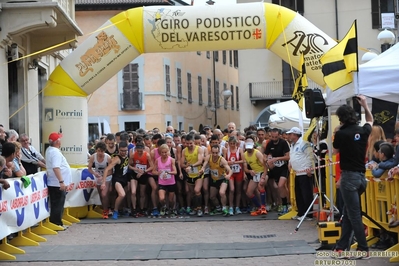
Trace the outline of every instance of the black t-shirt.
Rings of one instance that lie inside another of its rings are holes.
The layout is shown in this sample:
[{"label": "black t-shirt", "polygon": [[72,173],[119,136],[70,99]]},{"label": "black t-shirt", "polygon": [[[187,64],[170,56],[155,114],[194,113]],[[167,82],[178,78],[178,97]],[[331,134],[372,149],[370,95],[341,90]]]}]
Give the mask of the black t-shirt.
[{"label": "black t-shirt", "polygon": [[340,130],[336,132],[333,144],[334,149],[339,149],[340,155],[340,166],[341,170],[365,172],[365,158],[368,139],[372,129],[370,124],[366,123],[364,126],[352,125],[343,125]]},{"label": "black t-shirt", "polygon": [[[276,145],[271,139],[268,143],[266,147],[265,152],[266,155],[270,155],[273,157],[283,157],[285,154],[290,152],[290,149],[288,143],[284,140],[280,139]],[[287,161],[284,161],[280,160],[275,162],[275,167],[281,167],[288,168]]]}]

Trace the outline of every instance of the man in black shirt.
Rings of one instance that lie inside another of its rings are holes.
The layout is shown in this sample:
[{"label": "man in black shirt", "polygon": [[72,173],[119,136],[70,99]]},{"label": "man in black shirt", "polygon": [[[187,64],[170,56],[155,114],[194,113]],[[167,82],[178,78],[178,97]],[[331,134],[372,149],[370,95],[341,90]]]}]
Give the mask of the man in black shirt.
[{"label": "man in black shirt", "polygon": [[286,185],[288,176],[288,162],[290,158],[289,154],[290,150],[288,143],[283,139],[281,139],[279,129],[275,128],[271,130],[270,140],[266,147],[265,151],[266,157],[266,161],[269,171],[269,177],[275,181],[273,185],[278,189],[278,193],[280,198],[282,202],[282,206],[279,211],[279,215],[282,215],[288,212],[288,208],[287,206],[288,202],[287,198],[289,195],[288,190]]},{"label": "man in black shirt", "polygon": [[339,131],[336,132],[333,144],[334,153],[340,153],[340,157],[341,177],[337,184],[341,191],[344,203],[341,239],[336,243],[335,253],[338,258],[342,257],[342,251],[350,249],[350,237],[353,230],[358,244],[357,250],[362,252],[363,255],[355,258],[369,258],[368,253],[368,246],[366,240],[362,219],[360,199],[360,195],[365,191],[367,183],[365,177],[365,158],[367,142],[372,129],[373,117],[368,107],[365,95],[358,95],[357,100],[364,109],[366,122],[362,127],[357,125],[357,119],[355,111],[352,107],[345,105],[341,106],[337,109],[336,113],[342,125]]}]

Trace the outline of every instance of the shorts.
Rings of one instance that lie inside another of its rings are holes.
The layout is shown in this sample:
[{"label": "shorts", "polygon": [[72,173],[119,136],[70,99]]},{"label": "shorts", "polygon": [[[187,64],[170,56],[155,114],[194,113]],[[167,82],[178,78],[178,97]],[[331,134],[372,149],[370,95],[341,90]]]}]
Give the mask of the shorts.
[{"label": "shorts", "polygon": [[[102,184],[102,177],[100,178],[95,178],[96,180],[96,184],[97,186],[101,186]],[[110,176],[107,176],[105,181],[108,182],[110,182],[112,179],[112,175],[108,175]]]},{"label": "shorts", "polygon": [[215,188],[220,189],[220,186],[224,183],[228,184],[229,181],[226,179],[215,180],[211,179],[210,182],[210,186]]},{"label": "shorts", "polygon": [[176,184],[170,185],[163,185],[159,184],[159,190],[163,190],[170,193],[175,193],[176,191]]},{"label": "shorts", "polygon": [[199,179],[203,179],[204,177],[204,175],[200,175],[202,176],[193,177],[195,178],[187,177],[186,182],[191,185],[195,185],[196,180]]},{"label": "shorts", "polygon": [[148,175],[148,178],[153,178],[157,184],[158,182],[158,175]]},{"label": "shorts", "polygon": [[133,180],[133,179],[138,181],[138,184],[142,185],[146,185],[148,182],[149,175],[146,173],[145,173],[138,178],[137,177],[137,173],[135,172],[133,172],[131,176],[131,180]]},{"label": "shorts", "polygon": [[280,177],[284,177],[287,178],[288,176],[288,169],[286,168],[280,168],[276,167],[272,169],[271,169],[268,174],[270,178],[274,179],[276,183],[278,183],[280,179]]},{"label": "shorts", "polygon": [[251,174],[247,174],[248,180],[252,180],[257,183],[261,182],[260,181],[260,179],[263,174],[263,172],[261,172],[257,174],[254,176],[249,175]]},{"label": "shorts", "polygon": [[124,175],[126,176],[116,177],[117,178],[113,177],[112,178],[112,187],[115,188],[115,185],[117,182],[121,184],[123,186],[121,187],[126,187],[129,181],[128,178],[128,176]]},{"label": "shorts", "polygon": [[244,178],[244,173],[240,172],[241,173],[235,173],[231,176],[230,180],[236,181],[238,182],[242,182]]}]

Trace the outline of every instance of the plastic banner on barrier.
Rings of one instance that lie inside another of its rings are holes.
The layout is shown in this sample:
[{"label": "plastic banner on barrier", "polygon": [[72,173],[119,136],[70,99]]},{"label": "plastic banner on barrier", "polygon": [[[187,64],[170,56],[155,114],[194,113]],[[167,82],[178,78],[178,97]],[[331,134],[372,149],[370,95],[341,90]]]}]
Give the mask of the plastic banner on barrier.
[{"label": "plastic banner on barrier", "polygon": [[[49,208],[48,191],[46,183],[46,177],[45,172],[40,172],[34,175],[28,176],[31,180],[31,184],[25,189],[20,179],[15,178],[7,179],[11,186],[5,191],[0,185],[0,239],[1,239],[12,233],[18,232],[26,229],[49,217]],[[97,192],[95,180],[91,173],[86,169],[71,169],[72,175],[72,180],[67,189],[68,192],[66,198],[65,207],[78,207],[90,205],[101,205],[101,201]]]},{"label": "plastic banner on barrier", "polygon": [[46,183],[46,177],[42,172],[29,177],[31,180],[31,184],[25,189],[20,179],[18,178],[7,179],[11,187],[6,190],[0,187],[0,239],[1,239],[12,233],[18,232],[28,228],[43,220],[49,216],[48,190]]}]

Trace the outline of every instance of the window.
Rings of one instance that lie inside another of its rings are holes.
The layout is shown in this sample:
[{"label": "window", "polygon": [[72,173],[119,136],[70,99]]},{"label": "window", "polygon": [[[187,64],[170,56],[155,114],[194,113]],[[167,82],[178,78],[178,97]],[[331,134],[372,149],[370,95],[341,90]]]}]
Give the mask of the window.
[{"label": "window", "polygon": [[125,130],[126,131],[135,131],[140,128],[140,122],[124,122]]},{"label": "window", "polygon": [[170,67],[169,65],[165,65],[165,80],[166,92],[166,96],[170,97],[171,95],[170,77]]},{"label": "window", "polygon": [[226,59],[227,55],[226,54],[226,50],[223,50],[222,53],[222,61],[225,66],[226,63]]},{"label": "window", "polygon": [[88,133],[89,141],[90,141],[94,142],[95,140],[100,138],[100,132],[104,132],[104,124],[100,122],[101,130],[99,130],[99,124],[97,123],[89,123],[88,126]]},{"label": "window", "polygon": [[234,56],[234,67],[237,68],[238,68],[238,50],[234,50],[233,52]]},{"label": "window", "polygon": [[220,106],[220,94],[219,85],[219,81],[216,81],[215,84],[215,106],[216,104],[215,108],[219,108]]},{"label": "window", "polygon": [[231,97],[231,110],[234,110],[234,87],[235,86],[231,85],[230,90],[232,94]]},{"label": "window", "polygon": [[[295,84],[294,83],[293,76],[291,72],[291,68],[289,64],[284,61],[282,61],[283,84],[283,95],[292,95],[294,88]],[[292,69],[294,70],[294,77],[297,77],[297,71],[296,69]]]},{"label": "window", "polygon": [[304,14],[304,0],[272,0],[272,3],[275,4],[282,6],[283,6],[292,10],[296,11],[302,15]]},{"label": "window", "polygon": [[135,64],[130,64],[126,65],[123,69],[123,83],[122,102],[122,110],[134,110],[141,109],[141,99],[139,91],[139,81],[138,70],[139,66],[136,62]]},{"label": "window", "polygon": [[207,79],[207,83],[208,99],[208,107],[211,107],[212,105],[212,90],[211,79]]},{"label": "window", "polygon": [[202,84],[202,77],[200,76],[198,76],[198,93],[199,105],[203,105],[203,99]]},{"label": "window", "polygon": [[178,95],[178,99],[182,99],[183,95],[182,97],[182,85],[181,70],[180,68],[177,68],[177,83]]},{"label": "window", "polygon": [[235,92],[236,98],[236,109],[238,112],[239,108],[239,88],[240,87],[236,86],[236,94]]},{"label": "window", "polygon": [[232,66],[232,59],[233,61],[232,56],[233,58],[232,54],[232,50],[230,50],[229,53],[229,65]]},{"label": "window", "polygon": [[372,23],[372,28],[375,29],[380,29],[381,27],[381,13],[396,13],[395,10],[395,1],[393,0],[372,0],[371,3]]},{"label": "window", "polygon": [[183,130],[183,122],[179,122],[178,125],[178,130],[181,131]]},{"label": "window", "polygon": [[[224,109],[227,110],[228,100],[229,99],[223,96],[224,105]],[[227,91],[227,85],[225,82],[223,85],[223,91]]]},{"label": "window", "polygon": [[215,62],[218,62],[219,60],[219,51],[214,51],[213,53]]},{"label": "window", "polygon": [[207,51],[206,54],[206,56],[209,60],[210,58],[210,51]]},{"label": "window", "polygon": [[187,82],[188,98],[188,103],[192,103],[193,102],[192,95],[191,77],[191,73],[187,73]]}]

